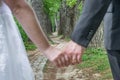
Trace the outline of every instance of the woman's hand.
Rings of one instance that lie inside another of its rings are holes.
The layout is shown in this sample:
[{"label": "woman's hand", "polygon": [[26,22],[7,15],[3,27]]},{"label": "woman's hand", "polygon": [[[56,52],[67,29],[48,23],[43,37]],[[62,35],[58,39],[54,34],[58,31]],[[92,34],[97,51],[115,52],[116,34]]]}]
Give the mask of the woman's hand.
[{"label": "woman's hand", "polygon": [[69,65],[70,64],[69,60],[70,61],[68,56],[60,51],[60,50],[51,46],[49,47],[44,51],[44,55],[53,63],[58,67],[64,67]]}]

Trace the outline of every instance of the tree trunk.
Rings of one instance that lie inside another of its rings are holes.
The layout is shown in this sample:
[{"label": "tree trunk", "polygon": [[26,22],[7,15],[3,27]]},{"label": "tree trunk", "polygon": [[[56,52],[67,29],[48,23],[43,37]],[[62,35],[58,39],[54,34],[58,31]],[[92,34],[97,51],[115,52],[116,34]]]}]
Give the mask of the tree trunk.
[{"label": "tree trunk", "polygon": [[89,45],[89,47],[100,48],[102,47],[103,49],[103,22],[102,22],[99,28],[93,38]]},{"label": "tree trunk", "polygon": [[66,15],[66,8],[65,4],[66,6],[66,1],[64,0],[61,1],[60,14],[60,20],[58,28],[58,35],[63,35],[64,34],[64,30],[66,21],[66,17],[65,19]]},{"label": "tree trunk", "polygon": [[34,10],[37,15],[37,17],[41,25],[41,26],[45,33],[50,34],[52,33],[52,25],[50,19],[46,13],[45,14],[43,2],[42,0],[31,0],[31,2],[30,2]]},{"label": "tree trunk", "polygon": [[70,37],[70,36],[72,32],[74,27],[79,15],[80,15],[80,11],[78,10],[78,6],[81,1],[82,0],[77,0],[77,4],[72,7],[70,7],[66,4],[66,0],[62,0],[61,4],[60,13],[60,24],[58,30],[58,34],[63,35],[65,36],[63,37]]}]

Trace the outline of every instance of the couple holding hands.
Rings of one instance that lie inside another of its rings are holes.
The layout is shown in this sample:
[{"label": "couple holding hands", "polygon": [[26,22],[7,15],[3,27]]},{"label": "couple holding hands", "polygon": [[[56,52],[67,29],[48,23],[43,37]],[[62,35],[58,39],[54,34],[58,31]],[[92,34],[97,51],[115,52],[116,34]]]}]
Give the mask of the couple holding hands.
[{"label": "couple holding hands", "polygon": [[[118,21],[120,20],[119,18],[120,8],[120,1],[118,0],[85,0],[83,11],[79,20],[75,27],[75,28],[71,36],[71,42],[70,40],[66,46],[65,46],[63,50],[60,50],[56,48],[51,46],[48,42],[48,41],[39,24],[35,14],[31,7],[29,6],[25,0],[0,0],[0,42],[1,40],[0,47],[0,80],[34,80],[34,77],[27,57],[26,54],[22,40],[12,15],[13,14],[21,24],[23,28],[29,37],[35,44],[42,53],[54,64],[58,67],[63,67],[76,64],[81,63],[82,60],[81,60],[83,53],[85,49],[88,45],[99,26],[104,16],[107,11],[111,1],[113,5],[112,9],[114,8],[113,12],[115,12],[113,14],[109,13],[106,17],[105,21],[110,23],[106,23],[107,28],[106,29],[107,32],[105,37],[106,39],[105,47],[108,52],[108,56],[110,63],[113,76],[115,80],[120,80],[120,45],[119,47],[120,40],[120,36],[115,34],[119,32],[120,32],[119,30],[118,32],[120,26]],[[115,17],[111,17],[113,18],[107,17],[110,15]]]}]

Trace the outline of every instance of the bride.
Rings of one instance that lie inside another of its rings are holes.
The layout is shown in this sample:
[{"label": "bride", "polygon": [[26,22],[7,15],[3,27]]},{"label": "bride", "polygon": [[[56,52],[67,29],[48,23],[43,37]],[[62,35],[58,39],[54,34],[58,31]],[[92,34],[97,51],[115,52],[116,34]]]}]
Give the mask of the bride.
[{"label": "bride", "polygon": [[[63,54],[57,49],[50,46],[43,32],[40,27],[40,24],[38,23],[34,13],[32,9],[28,6],[24,0],[0,0],[0,80],[34,80],[34,76],[30,65],[26,53],[21,36],[18,30],[17,25],[16,25],[12,15],[12,12],[14,15],[22,25],[25,31],[31,39],[36,45],[41,52],[44,53],[45,56],[58,67],[67,66],[66,62],[68,62],[68,57],[64,54]],[[18,5],[21,4],[21,6]],[[17,7],[17,8],[15,7],[16,5]]]}]

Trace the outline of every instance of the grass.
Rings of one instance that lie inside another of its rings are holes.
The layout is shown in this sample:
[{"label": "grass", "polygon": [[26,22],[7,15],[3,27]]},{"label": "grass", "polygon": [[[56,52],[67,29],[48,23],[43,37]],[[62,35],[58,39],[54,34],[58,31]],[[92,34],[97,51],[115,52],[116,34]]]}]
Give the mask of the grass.
[{"label": "grass", "polygon": [[82,58],[82,61],[84,61],[80,64],[78,64],[78,68],[82,69],[89,68],[91,69],[93,73],[100,73],[102,75],[101,80],[112,79],[112,74],[111,73],[109,64],[106,52],[105,51],[105,50],[98,48],[97,49],[93,48],[88,48],[90,49],[87,49]]}]

